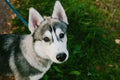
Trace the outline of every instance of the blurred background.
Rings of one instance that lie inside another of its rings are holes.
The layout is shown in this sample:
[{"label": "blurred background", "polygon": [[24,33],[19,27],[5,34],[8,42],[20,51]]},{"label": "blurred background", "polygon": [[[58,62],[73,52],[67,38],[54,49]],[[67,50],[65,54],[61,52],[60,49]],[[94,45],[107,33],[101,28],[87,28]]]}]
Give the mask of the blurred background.
[{"label": "blurred background", "polygon": [[[60,0],[60,1],[64,8],[66,12],[68,19],[69,23],[68,28],[68,48],[70,55],[69,60],[66,62],[62,64],[53,64],[51,68],[43,78],[42,80],[120,80],[120,0]],[[27,28],[11,10],[6,4],[3,0],[0,0],[0,33],[7,34],[5,33],[22,34],[29,34],[29,32]],[[41,15],[46,16],[51,16],[55,0],[10,0],[10,2],[14,7],[23,17],[26,21],[28,21],[28,17],[29,7],[33,7],[39,11]]]}]

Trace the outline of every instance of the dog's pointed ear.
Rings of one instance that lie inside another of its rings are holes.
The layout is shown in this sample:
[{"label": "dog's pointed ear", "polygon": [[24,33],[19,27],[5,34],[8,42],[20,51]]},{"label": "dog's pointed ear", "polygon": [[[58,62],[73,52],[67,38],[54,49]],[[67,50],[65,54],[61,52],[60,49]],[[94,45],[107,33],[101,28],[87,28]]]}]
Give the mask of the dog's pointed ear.
[{"label": "dog's pointed ear", "polygon": [[41,24],[39,23],[43,21],[43,20],[42,16],[38,13],[38,11],[33,8],[30,8],[29,11],[29,29],[31,32],[32,34],[36,28]]},{"label": "dog's pointed ear", "polygon": [[57,2],[55,3],[53,12],[52,16],[53,18],[57,18],[63,21],[67,24],[68,24],[68,22],[66,14],[64,10],[64,9],[59,1],[55,1]]}]

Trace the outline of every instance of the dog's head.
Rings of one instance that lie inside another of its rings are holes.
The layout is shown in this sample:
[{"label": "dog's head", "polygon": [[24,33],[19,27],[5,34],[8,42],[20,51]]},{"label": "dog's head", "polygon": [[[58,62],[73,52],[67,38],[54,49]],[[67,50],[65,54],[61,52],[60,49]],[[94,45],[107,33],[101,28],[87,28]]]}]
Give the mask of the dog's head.
[{"label": "dog's head", "polygon": [[56,63],[61,63],[67,60],[68,58],[67,43],[67,39],[66,34],[67,26],[68,22],[67,17],[63,8],[59,1],[55,1],[57,2],[55,3],[53,13],[51,17],[45,17],[43,18],[35,9],[31,8],[30,7],[29,16],[29,29],[31,32],[32,37],[33,35],[34,47],[35,51],[37,54],[39,56],[46,59],[50,59],[52,61]]}]

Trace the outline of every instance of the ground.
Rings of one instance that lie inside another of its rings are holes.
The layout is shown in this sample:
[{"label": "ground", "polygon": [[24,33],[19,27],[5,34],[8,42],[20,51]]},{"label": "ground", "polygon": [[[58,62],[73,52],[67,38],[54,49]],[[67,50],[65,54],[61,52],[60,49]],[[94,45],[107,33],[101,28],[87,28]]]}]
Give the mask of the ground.
[{"label": "ground", "polygon": [[5,0],[0,0],[0,34],[10,33],[11,25],[10,21],[11,19],[12,12],[9,7],[8,7],[4,1]]}]

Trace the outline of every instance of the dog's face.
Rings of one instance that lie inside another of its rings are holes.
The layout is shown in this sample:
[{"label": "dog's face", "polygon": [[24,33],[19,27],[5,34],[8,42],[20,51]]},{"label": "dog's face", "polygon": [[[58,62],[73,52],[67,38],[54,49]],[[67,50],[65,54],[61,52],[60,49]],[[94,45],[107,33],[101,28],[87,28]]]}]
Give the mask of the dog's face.
[{"label": "dog's face", "polygon": [[32,37],[33,35],[34,46],[35,47],[33,47],[38,56],[43,57],[41,58],[49,59],[56,63],[61,63],[67,60],[68,58],[67,43],[67,39],[66,35],[67,25],[68,23],[66,15],[64,10],[62,6],[59,1],[56,1],[53,12],[52,17],[45,17],[43,18],[35,9],[31,8],[30,7],[29,18],[29,29],[31,32]]}]

